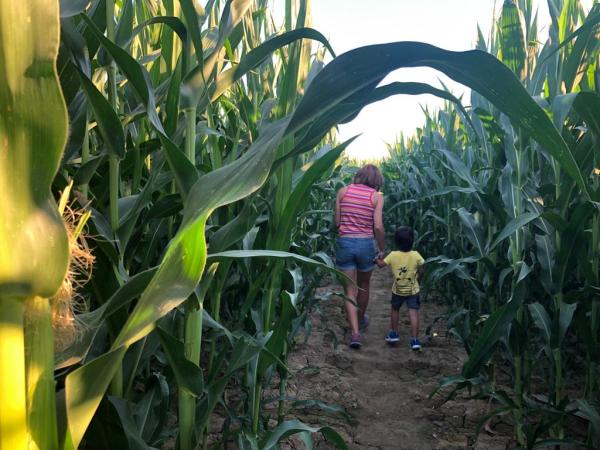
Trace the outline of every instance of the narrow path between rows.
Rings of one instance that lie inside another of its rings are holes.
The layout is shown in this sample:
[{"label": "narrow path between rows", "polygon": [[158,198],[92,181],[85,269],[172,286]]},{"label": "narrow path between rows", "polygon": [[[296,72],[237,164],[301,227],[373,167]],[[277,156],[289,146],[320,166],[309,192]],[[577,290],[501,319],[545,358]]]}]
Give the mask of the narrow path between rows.
[{"label": "narrow path between rows", "polygon": [[[400,331],[401,341],[393,347],[383,341],[389,329],[389,304],[391,277],[387,269],[376,269],[372,279],[371,297],[368,312],[372,323],[364,336],[363,347],[358,351],[347,347],[348,334],[344,316],[342,299],[334,295],[322,304],[321,314],[316,314],[313,323],[314,328],[307,343],[299,345],[291,357],[291,366],[294,375],[290,384],[290,394],[302,399],[314,399],[344,407],[352,417],[349,423],[339,416],[315,407],[305,409],[302,419],[310,423],[331,425],[342,434],[352,449],[384,450],[421,449],[505,449],[508,441],[507,437],[481,435],[476,440],[473,432],[476,424],[485,413],[487,407],[484,402],[466,400],[463,396],[442,405],[437,400],[428,400],[428,396],[442,377],[459,373],[466,356],[464,350],[455,340],[448,337],[444,320],[434,320],[443,315],[445,307],[427,298],[422,302],[421,321],[422,352],[413,352],[409,346],[409,324],[406,309],[401,310]],[[341,286],[333,285],[320,288],[319,293],[324,295],[341,291]],[[432,326],[431,338],[425,337],[424,332],[427,326]],[[332,448],[322,442],[315,448]],[[304,448],[298,445],[291,448]]]}]

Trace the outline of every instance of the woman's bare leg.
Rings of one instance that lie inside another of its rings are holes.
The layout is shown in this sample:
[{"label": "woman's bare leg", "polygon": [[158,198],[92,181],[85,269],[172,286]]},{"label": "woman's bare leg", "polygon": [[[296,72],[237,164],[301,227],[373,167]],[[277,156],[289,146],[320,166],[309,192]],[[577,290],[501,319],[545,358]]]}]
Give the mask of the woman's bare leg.
[{"label": "woman's bare leg", "polygon": [[[358,308],[351,301],[345,300],[345,306],[348,323],[350,327],[352,334],[357,334],[359,331],[358,313]],[[355,303],[357,300],[357,289],[355,285],[349,282],[347,282],[344,287],[346,297],[353,300]],[[350,269],[341,271],[345,274],[355,282],[357,281],[357,274],[356,269]]]},{"label": "woman's bare leg", "polygon": [[356,277],[357,282],[358,286],[358,292],[356,297],[358,306],[358,322],[362,321],[368,305],[369,301],[369,296],[370,282],[372,271],[366,272],[362,272],[358,271]]}]

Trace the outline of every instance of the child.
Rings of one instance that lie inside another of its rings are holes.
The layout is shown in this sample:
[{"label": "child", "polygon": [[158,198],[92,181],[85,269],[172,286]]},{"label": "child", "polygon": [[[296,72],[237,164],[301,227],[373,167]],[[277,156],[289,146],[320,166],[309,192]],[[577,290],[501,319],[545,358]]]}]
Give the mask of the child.
[{"label": "child", "polygon": [[387,343],[395,343],[399,341],[398,325],[399,317],[399,310],[402,304],[406,302],[408,309],[411,327],[411,338],[410,345],[412,349],[416,351],[421,349],[421,344],[418,338],[419,319],[418,312],[420,306],[419,289],[419,282],[423,275],[424,258],[416,251],[412,250],[414,238],[414,233],[411,227],[402,226],[395,231],[395,242],[398,250],[392,252],[384,259],[376,259],[379,267],[389,266],[395,277],[392,289],[391,308],[391,328],[386,338]]}]

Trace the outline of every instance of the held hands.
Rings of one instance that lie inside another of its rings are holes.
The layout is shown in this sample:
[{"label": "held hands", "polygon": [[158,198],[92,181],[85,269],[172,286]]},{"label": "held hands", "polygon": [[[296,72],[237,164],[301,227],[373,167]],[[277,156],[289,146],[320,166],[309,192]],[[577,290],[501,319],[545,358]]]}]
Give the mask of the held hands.
[{"label": "held hands", "polygon": [[383,260],[384,256],[384,252],[383,251],[379,251],[376,256],[374,260],[374,261],[377,265],[377,266],[381,268],[386,266],[386,264]]}]

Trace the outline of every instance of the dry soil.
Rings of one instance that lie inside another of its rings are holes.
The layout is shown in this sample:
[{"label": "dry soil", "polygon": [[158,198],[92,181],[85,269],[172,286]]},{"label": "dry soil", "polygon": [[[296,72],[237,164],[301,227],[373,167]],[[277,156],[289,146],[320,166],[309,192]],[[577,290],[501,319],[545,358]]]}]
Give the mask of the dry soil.
[{"label": "dry soil", "polygon": [[[389,328],[389,304],[391,277],[386,269],[376,269],[372,279],[371,299],[368,310],[370,325],[364,335],[364,342],[360,351],[347,347],[348,332],[343,311],[343,300],[334,294],[342,290],[340,286],[332,285],[321,288],[319,294],[330,297],[322,303],[321,314],[315,314],[312,331],[306,343],[300,343],[290,358],[292,375],[289,386],[289,394],[299,399],[315,399],[341,406],[347,411],[349,418],[313,406],[294,413],[307,423],[332,426],[342,435],[351,449],[446,449],[487,449],[492,450],[510,448],[510,427],[505,426],[505,433],[497,435],[482,433],[476,437],[474,432],[477,424],[486,413],[488,406],[484,401],[468,400],[464,395],[443,404],[440,398],[428,399],[429,395],[443,377],[459,373],[466,356],[460,343],[448,336],[443,316],[446,308],[432,300],[423,299],[421,311],[423,350],[415,353],[409,347],[409,324],[406,310],[401,311],[400,330],[401,341],[393,347],[383,341]],[[316,449],[334,448],[322,439],[317,439]],[[305,448],[299,441],[293,440],[287,443],[286,448]],[[431,326],[430,338],[423,337],[423,330]],[[495,424],[495,429],[502,433],[503,423]]]}]

